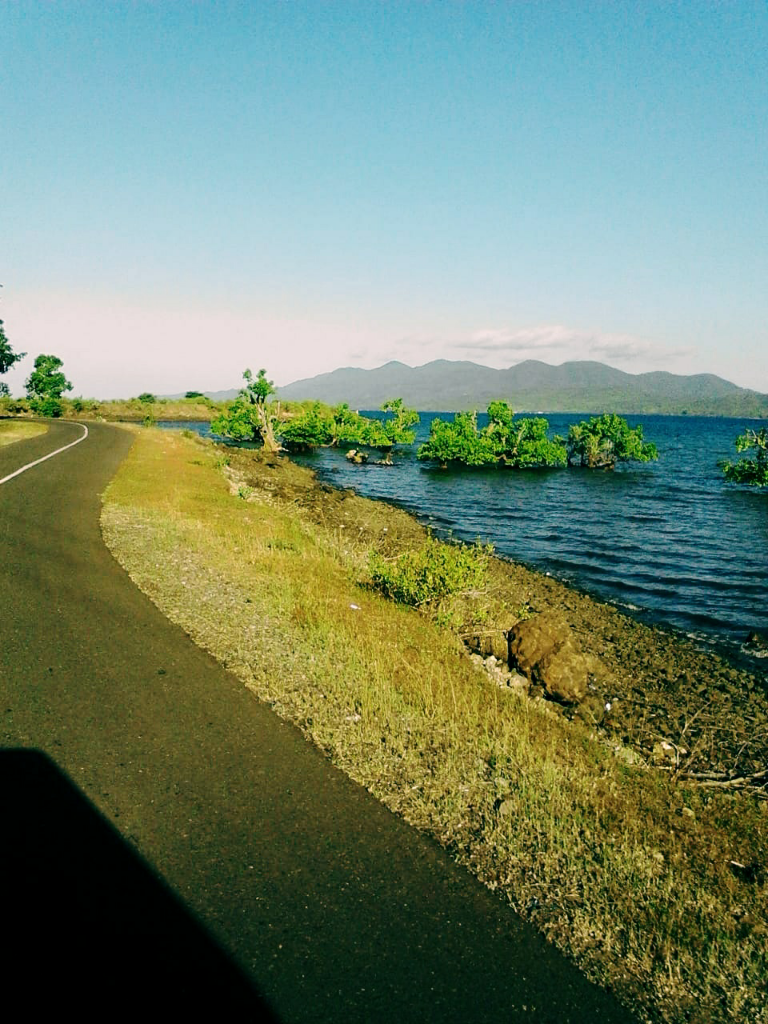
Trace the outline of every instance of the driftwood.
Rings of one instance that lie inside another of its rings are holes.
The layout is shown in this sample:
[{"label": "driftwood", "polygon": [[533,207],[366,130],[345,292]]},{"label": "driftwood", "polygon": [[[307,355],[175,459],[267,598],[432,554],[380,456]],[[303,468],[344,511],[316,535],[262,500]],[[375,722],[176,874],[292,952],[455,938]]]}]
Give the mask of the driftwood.
[{"label": "driftwood", "polygon": [[[725,773],[702,772],[696,773],[681,772],[680,777],[697,783],[703,786],[726,789],[753,789],[757,791],[764,790],[768,785],[768,769],[748,775],[733,777],[729,776]],[[768,792],[762,793],[768,798]]]}]

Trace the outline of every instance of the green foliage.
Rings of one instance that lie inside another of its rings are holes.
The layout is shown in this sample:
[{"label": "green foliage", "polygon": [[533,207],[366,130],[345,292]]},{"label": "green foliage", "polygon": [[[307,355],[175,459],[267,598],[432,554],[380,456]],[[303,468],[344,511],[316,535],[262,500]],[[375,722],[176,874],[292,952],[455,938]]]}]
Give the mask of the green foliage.
[{"label": "green foliage", "polygon": [[438,605],[441,600],[450,596],[480,589],[485,585],[489,560],[493,550],[492,545],[451,545],[429,538],[421,548],[403,553],[394,560],[386,560],[376,552],[372,552],[369,559],[369,570],[373,587],[397,602],[417,607]]},{"label": "green foliage", "polygon": [[493,449],[488,438],[479,433],[477,427],[477,414],[473,412],[458,412],[451,423],[437,418],[432,421],[429,439],[418,449],[417,458],[424,460],[434,460],[445,466],[452,462],[472,466],[482,466],[494,463]]},{"label": "green foliage", "polygon": [[194,390],[186,391],[184,398],[187,399],[204,399],[205,396],[202,392]]},{"label": "green foliage", "polygon": [[261,440],[265,448],[270,451],[278,451],[280,447],[276,439],[274,428],[277,417],[267,405],[267,398],[276,392],[273,382],[268,380],[264,369],[260,369],[255,380],[250,369],[246,369],[243,374],[246,384],[230,407],[212,420],[211,429],[213,433],[241,441]]},{"label": "green foliage", "polygon": [[95,412],[99,407],[99,402],[94,399],[86,399],[80,396],[70,399],[71,410],[76,413]]},{"label": "green foliage", "polygon": [[446,465],[450,462],[471,466],[501,465],[516,469],[561,466],[566,465],[566,451],[561,438],[548,439],[548,421],[542,418],[515,419],[512,408],[505,401],[491,402],[488,408],[489,423],[482,431],[478,431],[476,413],[457,413],[452,423],[437,419],[432,422],[429,440],[418,450],[418,458],[434,460]]},{"label": "green foliage", "polygon": [[2,320],[0,320],[0,374],[4,374],[17,362],[23,358],[27,353],[14,353],[6,336]]},{"label": "green foliage", "polygon": [[613,468],[617,462],[635,461],[640,462],[648,462],[658,458],[657,446],[651,442],[644,442],[642,425],[630,428],[625,419],[615,414],[604,414],[571,426],[567,441],[568,463],[590,468]]},{"label": "green foliage", "polygon": [[389,454],[395,445],[412,443],[416,434],[408,428],[418,422],[418,413],[404,406],[402,399],[395,399],[384,403],[381,411],[391,414],[382,420],[366,418],[354,411],[345,403],[332,408],[319,402],[314,403],[279,427],[277,431],[285,445],[294,450],[303,450],[320,446],[336,446],[341,443],[355,444],[379,449]]},{"label": "green foliage", "polygon": [[300,414],[281,424],[277,429],[282,442],[291,450],[306,450],[320,446],[328,446],[332,443],[334,435],[332,414],[330,409],[319,402],[315,402]]},{"label": "green foliage", "polygon": [[380,450],[387,453],[387,460],[391,461],[391,452],[395,445],[412,444],[416,434],[408,428],[420,421],[417,411],[405,407],[402,398],[386,400],[382,407],[382,411],[391,414],[382,420],[361,418],[363,422],[360,432],[360,436],[352,439],[358,443]]},{"label": "green foliage", "polygon": [[61,415],[63,409],[61,401],[63,392],[72,389],[72,385],[67,379],[62,370],[63,364],[62,360],[53,355],[40,354],[35,360],[34,370],[26,382],[27,395],[34,410],[38,415],[57,417]]},{"label": "green foliage", "polygon": [[369,421],[358,412],[350,409],[347,403],[342,403],[332,408],[332,438],[331,445],[336,446],[341,443],[359,444],[361,438],[366,425]]},{"label": "green foliage", "polygon": [[260,369],[255,380],[250,369],[245,369],[243,376],[246,382],[245,388],[241,389],[240,396],[254,404],[263,406],[266,402],[269,396],[276,393],[274,382],[267,379],[265,369]]},{"label": "green foliage", "polygon": [[496,461],[514,469],[566,466],[567,454],[562,438],[549,439],[547,435],[549,427],[548,421],[541,417],[514,419],[513,409],[506,402],[496,401],[488,406],[489,423],[483,433],[490,439]]},{"label": "green foliage", "polygon": [[755,450],[755,458],[745,457],[734,462],[724,461],[719,463],[727,481],[761,487],[768,486],[768,429],[762,428],[758,431],[748,428],[745,433],[736,437],[735,446],[738,452]]},{"label": "green foliage", "polygon": [[33,410],[37,415],[54,418],[58,418],[62,416],[63,412],[63,404],[60,398],[53,395],[46,395],[41,398],[33,399],[31,403]]},{"label": "green foliage", "polygon": [[138,401],[144,404],[154,404],[157,400],[155,395],[151,393],[147,392],[142,392],[138,397]]}]

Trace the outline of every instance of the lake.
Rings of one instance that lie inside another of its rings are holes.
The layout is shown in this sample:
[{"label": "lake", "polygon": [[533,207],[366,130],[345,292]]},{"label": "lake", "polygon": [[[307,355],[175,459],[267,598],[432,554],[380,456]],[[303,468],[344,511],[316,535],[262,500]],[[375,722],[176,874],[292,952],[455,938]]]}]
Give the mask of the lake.
[{"label": "lake", "polygon": [[[631,426],[641,422],[646,440],[654,441],[660,450],[658,463],[621,466],[614,473],[576,469],[514,472],[507,470],[444,470],[418,462],[414,453],[436,415],[450,420],[452,413],[422,413],[415,446],[396,454],[394,467],[349,464],[342,451],[327,449],[293,457],[335,486],[352,488],[362,495],[400,505],[439,534],[465,540],[492,541],[497,553],[547,573],[626,610],[641,620],[680,630],[708,647],[713,645],[762,674],[767,667],[742,647],[750,631],[768,634],[768,492],[725,484],[717,460],[736,456],[732,441],[748,426],[759,429],[765,421],[679,416],[628,416]],[[550,432],[564,434],[583,415],[550,414]],[[183,424],[208,436],[209,424]]]}]

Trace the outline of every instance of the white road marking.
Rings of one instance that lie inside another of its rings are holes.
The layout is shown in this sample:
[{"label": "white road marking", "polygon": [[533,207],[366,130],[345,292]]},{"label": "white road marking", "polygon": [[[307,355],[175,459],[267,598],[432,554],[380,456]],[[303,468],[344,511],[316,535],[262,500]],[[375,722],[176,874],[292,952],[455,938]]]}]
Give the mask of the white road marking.
[{"label": "white road marking", "polygon": [[0,485],[5,483],[24,472],[66,450],[80,443],[88,437],[88,428],[83,424],[76,424],[83,429],[84,433],[81,437],[70,443],[18,469],[0,480]]}]

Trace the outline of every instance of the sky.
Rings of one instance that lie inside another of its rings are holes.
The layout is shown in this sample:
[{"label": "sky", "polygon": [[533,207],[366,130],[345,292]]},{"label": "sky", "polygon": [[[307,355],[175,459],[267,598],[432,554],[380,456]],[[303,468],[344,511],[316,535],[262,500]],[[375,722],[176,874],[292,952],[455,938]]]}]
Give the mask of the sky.
[{"label": "sky", "polygon": [[95,2],[0,0],[0,316],[13,349],[29,355],[3,378],[20,395],[37,353],[57,354],[78,396],[109,398],[238,387],[244,368],[265,368],[278,386],[342,366],[375,367],[395,358],[413,366],[443,357],[503,368],[533,357],[555,365],[571,359],[596,359],[629,372],[711,373],[768,393],[768,7],[763,0],[659,2],[521,2],[326,2],[302,0]]}]

